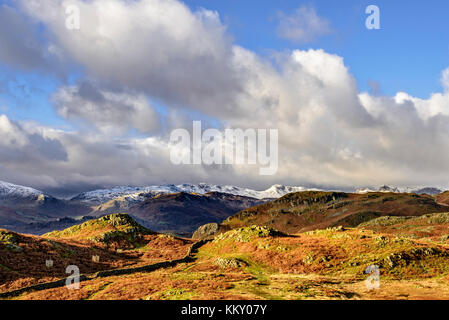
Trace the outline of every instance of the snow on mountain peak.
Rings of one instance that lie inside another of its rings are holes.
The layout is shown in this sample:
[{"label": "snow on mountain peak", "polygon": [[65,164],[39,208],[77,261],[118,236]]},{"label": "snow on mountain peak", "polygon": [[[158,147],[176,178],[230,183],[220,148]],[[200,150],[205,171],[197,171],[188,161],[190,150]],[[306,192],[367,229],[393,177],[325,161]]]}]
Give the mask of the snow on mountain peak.
[{"label": "snow on mountain peak", "polygon": [[[211,192],[217,192],[249,197],[259,199],[275,199],[292,192],[315,191],[323,191],[319,189],[300,186],[288,186],[276,184],[265,190],[259,191],[251,189],[234,186],[225,186],[202,183],[196,184],[182,184],[178,185],[170,184],[147,186],[143,187],[129,186],[118,186],[108,189],[101,189],[82,193],[71,199],[94,204],[102,204],[120,197],[124,197],[128,200],[138,201],[148,197],[160,194],[177,193],[181,192],[203,194]],[[32,198],[47,197],[43,192],[33,188],[0,181],[0,198]],[[405,187],[403,188],[384,185],[378,188],[364,188],[354,191],[360,194],[371,192],[416,193],[418,194],[423,193],[434,195],[442,192],[441,189],[428,187]]]},{"label": "snow on mountain peak", "polygon": [[359,194],[363,194],[373,192],[398,193],[406,193],[425,194],[434,195],[438,194],[442,192],[443,191],[438,188],[430,187],[393,187],[385,185],[376,189],[370,188],[365,188],[357,189],[355,192]]},{"label": "snow on mountain peak", "polygon": [[294,187],[290,186],[278,185],[273,185],[273,186],[264,191],[261,192],[261,196],[258,198],[278,198],[283,196],[286,194],[295,192],[312,191],[320,191],[319,189],[307,188],[300,186]]},{"label": "snow on mountain peak", "polygon": [[23,198],[34,197],[38,197],[43,194],[43,192],[32,188],[14,184],[2,181],[0,181],[0,197],[16,197]]},{"label": "snow on mountain peak", "polygon": [[137,199],[141,193],[148,194],[173,193],[183,192],[190,193],[204,194],[210,192],[217,192],[249,197],[258,199],[273,198],[278,198],[288,193],[310,190],[318,190],[316,189],[308,189],[304,187],[295,187],[279,185],[274,185],[266,190],[262,191],[257,191],[252,189],[233,186],[226,186],[214,185],[203,183],[197,184],[185,184],[175,185],[171,184],[142,187],[122,186],[116,187],[109,189],[103,189],[82,193],[74,198],[72,199],[98,204],[107,202],[116,198],[125,196],[133,199]]}]

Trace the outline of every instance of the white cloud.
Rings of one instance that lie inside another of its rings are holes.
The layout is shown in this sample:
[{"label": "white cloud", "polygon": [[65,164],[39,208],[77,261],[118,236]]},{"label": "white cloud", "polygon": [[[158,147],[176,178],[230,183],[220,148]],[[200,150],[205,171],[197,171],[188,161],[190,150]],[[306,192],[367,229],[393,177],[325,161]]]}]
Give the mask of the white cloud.
[{"label": "white cloud", "polygon": [[20,148],[25,146],[29,142],[26,135],[22,132],[18,126],[13,124],[5,115],[0,115],[0,134],[2,138],[0,144],[5,147],[16,147]]},{"label": "white cloud", "polygon": [[132,1],[100,0],[88,1],[74,0],[69,3],[79,7],[81,14],[80,30],[76,31],[65,28],[64,0],[45,1],[37,0],[28,0],[21,2],[26,11],[37,20],[47,25],[54,36],[54,41],[60,45],[65,54],[87,68],[90,74],[116,87],[132,88],[141,91],[172,105],[187,106],[208,112],[217,103],[221,103],[221,109],[215,108],[219,115],[227,111],[234,95],[240,90],[240,76],[232,67],[232,46],[225,27],[221,24],[217,13],[203,9],[193,12],[184,4],[175,0],[150,0]]},{"label": "white cloud", "polygon": [[313,7],[307,6],[301,6],[294,11],[291,15],[287,15],[281,12],[279,15],[279,24],[277,30],[277,32],[280,37],[296,43],[307,43],[315,41],[318,37],[329,34],[333,31],[328,20],[317,15],[316,11]]},{"label": "white cloud", "polygon": [[22,125],[12,121],[5,115],[0,115],[0,135],[2,138],[0,141],[0,159],[1,167],[5,167],[10,166],[14,167],[16,172],[20,172],[25,167],[33,168],[36,163],[43,162],[50,163],[63,161],[67,160],[67,156],[66,151],[60,141],[51,138],[42,134],[42,133],[29,130]]},{"label": "white cloud", "polygon": [[445,90],[445,91],[449,91],[449,67],[442,72],[442,75],[441,82]]}]

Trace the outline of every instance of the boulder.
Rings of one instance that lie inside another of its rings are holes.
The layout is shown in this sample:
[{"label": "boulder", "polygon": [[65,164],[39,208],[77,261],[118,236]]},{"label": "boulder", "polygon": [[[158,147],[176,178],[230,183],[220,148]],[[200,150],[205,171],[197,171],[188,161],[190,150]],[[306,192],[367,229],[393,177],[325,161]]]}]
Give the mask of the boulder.
[{"label": "boulder", "polygon": [[223,269],[228,268],[236,268],[245,267],[249,265],[244,261],[236,258],[218,258],[214,260],[214,264],[218,266]]},{"label": "boulder", "polygon": [[192,238],[195,239],[202,239],[215,235],[219,230],[219,224],[215,223],[209,223],[198,228],[193,234]]}]

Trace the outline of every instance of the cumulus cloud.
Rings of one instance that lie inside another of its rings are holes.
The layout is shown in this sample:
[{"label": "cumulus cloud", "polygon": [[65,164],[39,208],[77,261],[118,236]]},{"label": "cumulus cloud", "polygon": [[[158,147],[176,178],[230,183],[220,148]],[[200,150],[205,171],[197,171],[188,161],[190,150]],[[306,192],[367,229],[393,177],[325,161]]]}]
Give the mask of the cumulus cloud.
[{"label": "cumulus cloud", "polygon": [[[205,111],[214,110],[218,115],[234,112],[232,100],[236,93],[241,90],[239,77],[243,76],[232,67],[232,45],[230,37],[226,33],[226,27],[221,24],[217,13],[203,9],[193,12],[184,4],[175,0],[157,0],[123,1],[102,0],[88,1],[74,0],[69,3],[61,0],[44,1],[36,0],[22,1],[23,8],[38,21],[48,26],[54,38],[63,52],[85,67],[91,75],[118,87],[130,87],[144,92],[174,106],[187,106]],[[67,4],[79,6],[81,14],[80,30],[70,30],[65,27],[66,20],[65,9]],[[220,103],[220,108],[215,107]]]},{"label": "cumulus cloud", "polygon": [[145,95],[119,92],[104,91],[95,87],[94,85],[88,82],[84,82],[79,85],[60,88],[53,98],[56,110],[64,119],[86,122],[106,134],[115,135],[123,135],[133,128],[142,133],[156,132],[159,128],[159,121],[158,116],[154,109],[149,105],[148,100]]},{"label": "cumulus cloud", "polygon": [[318,37],[332,33],[330,22],[326,19],[317,15],[315,8],[308,6],[301,6],[294,11],[291,15],[287,15],[281,12],[279,14],[279,24],[277,28],[277,32],[280,37],[296,43],[309,43],[315,41]]},{"label": "cumulus cloud", "polygon": [[[60,87],[54,97],[55,107],[59,114],[69,121],[81,121],[98,128],[96,132],[71,132],[15,124],[9,120],[3,120],[5,148],[27,149],[32,133],[41,137],[42,156],[58,144],[66,153],[66,158],[53,152],[53,161],[44,158],[36,159],[22,171],[21,161],[27,162],[27,157],[0,167],[0,173],[5,177],[18,177],[26,174],[28,179],[52,186],[71,185],[102,185],[195,182],[201,181],[261,187],[276,183],[326,185],[351,187],[387,183],[402,185],[447,185],[447,180],[441,173],[449,170],[448,138],[449,90],[433,94],[427,99],[420,99],[403,92],[392,97],[361,93],[343,58],[320,50],[297,50],[281,55],[276,64],[232,42],[217,13],[203,9],[193,12],[180,2],[173,0],[114,1],[110,0],[71,1],[81,7],[81,31],[70,31],[64,27],[64,2],[57,0],[46,1],[28,0],[21,3],[29,15],[46,26],[57,50],[82,66],[86,73],[85,80],[76,85]],[[222,130],[226,128],[279,129],[279,171],[274,177],[258,176],[258,166],[175,166],[169,161],[168,136],[153,131],[158,129],[159,118],[163,128],[190,127],[192,118],[203,117]],[[322,21],[311,8],[296,11],[288,25],[305,30],[311,26],[314,36],[322,34],[314,20]],[[165,115],[157,114],[149,103],[153,99],[161,101],[168,110]],[[132,128],[147,134],[147,138],[136,138],[125,133]],[[448,89],[448,73],[444,70],[441,82]],[[300,41],[308,39],[298,31]],[[114,135],[114,127],[122,134]]]},{"label": "cumulus cloud", "polygon": [[443,71],[440,81],[442,85],[445,90],[441,93],[434,93],[427,99],[422,99],[414,97],[404,92],[397,93],[395,97],[395,101],[400,104],[403,104],[407,102],[412,104],[422,119],[427,120],[440,115],[449,116],[449,67]]},{"label": "cumulus cloud", "polygon": [[6,115],[0,115],[0,135],[2,138],[0,141],[0,161],[2,166],[17,165],[16,169],[20,171],[23,166],[32,166],[37,162],[58,162],[67,160],[67,154],[62,144],[57,139],[53,139],[38,132],[28,130],[18,123],[11,121]]}]

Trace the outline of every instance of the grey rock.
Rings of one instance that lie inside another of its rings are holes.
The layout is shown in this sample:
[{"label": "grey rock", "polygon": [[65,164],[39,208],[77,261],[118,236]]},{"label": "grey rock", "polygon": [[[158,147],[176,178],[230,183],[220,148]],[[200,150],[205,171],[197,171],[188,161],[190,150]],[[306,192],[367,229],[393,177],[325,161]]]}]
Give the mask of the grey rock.
[{"label": "grey rock", "polygon": [[210,224],[206,224],[198,228],[193,234],[192,238],[195,239],[202,239],[215,235],[219,230],[219,225],[216,223],[208,223]]}]

